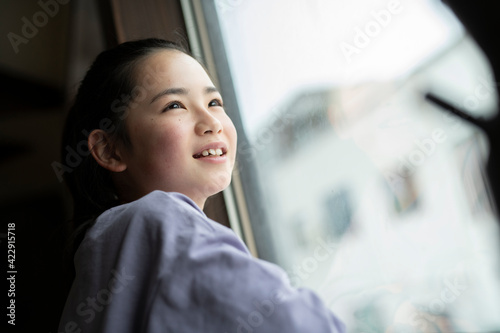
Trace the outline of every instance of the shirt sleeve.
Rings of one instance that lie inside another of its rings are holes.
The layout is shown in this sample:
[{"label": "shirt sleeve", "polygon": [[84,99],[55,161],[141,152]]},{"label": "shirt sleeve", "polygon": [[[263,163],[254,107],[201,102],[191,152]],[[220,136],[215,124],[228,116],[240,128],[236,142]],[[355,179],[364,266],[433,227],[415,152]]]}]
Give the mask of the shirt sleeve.
[{"label": "shirt sleeve", "polygon": [[170,226],[163,224],[159,232],[164,237],[159,237],[161,252],[165,254],[162,267],[158,271],[153,294],[147,310],[149,314],[145,331],[150,333],[165,332],[165,327],[171,328],[173,332],[243,332],[247,333],[282,332],[292,333],[297,332],[344,332],[344,325],[323,303],[314,292],[304,289],[296,289],[291,286],[285,272],[277,266],[252,257],[242,243],[231,230],[208,220],[202,213],[189,209],[175,213],[183,228],[174,232]]}]

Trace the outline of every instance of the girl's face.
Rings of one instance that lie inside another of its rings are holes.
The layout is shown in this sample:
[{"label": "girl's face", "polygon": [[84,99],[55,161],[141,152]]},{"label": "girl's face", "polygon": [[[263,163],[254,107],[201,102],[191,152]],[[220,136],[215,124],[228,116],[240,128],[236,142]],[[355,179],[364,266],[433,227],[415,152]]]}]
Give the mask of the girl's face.
[{"label": "girl's face", "polygon": [[229,185],[235,160],[237,135],[234,125],[224,110],[221,96],[205,71],[199,63],[188,55],[177,51],[165,50],[152,54],[139,65],[136,75],[136,97],[132,100],[125,121],[132,147],[121,147],[121,159],[126,165],[126,170],[115,175],[124,201],[134,200],[154,190],[161,190],[169,192],[179,192],[188,196],[202,209],[208,197],[221,191]]}]

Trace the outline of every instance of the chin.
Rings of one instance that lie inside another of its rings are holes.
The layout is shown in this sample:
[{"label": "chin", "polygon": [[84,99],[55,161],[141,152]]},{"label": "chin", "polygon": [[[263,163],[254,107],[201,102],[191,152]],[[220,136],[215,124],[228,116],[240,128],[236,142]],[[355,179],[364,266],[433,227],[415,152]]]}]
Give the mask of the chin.
[{"label": "chin", "polygon": [[231,174],[225,173],[223,174],[219,174],[218,176],[212,177],[212,181],[207,183],[203,186],[202,185],[201,191],[207,195],[207,197],[214,195],[222,191],[228,187],[230,185],[231,181]]}]

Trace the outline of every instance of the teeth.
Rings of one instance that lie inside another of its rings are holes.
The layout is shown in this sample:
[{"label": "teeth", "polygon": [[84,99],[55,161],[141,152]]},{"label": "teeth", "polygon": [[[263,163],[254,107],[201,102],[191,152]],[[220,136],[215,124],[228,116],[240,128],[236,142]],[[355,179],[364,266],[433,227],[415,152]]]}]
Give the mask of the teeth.
[{"label": "teeth", "polygon": [[218,148],[219,149],[210,149],[202,151],[201,155],[205,157],[210,155],[217,156],[221,156],[223,153],[222,149]]}]

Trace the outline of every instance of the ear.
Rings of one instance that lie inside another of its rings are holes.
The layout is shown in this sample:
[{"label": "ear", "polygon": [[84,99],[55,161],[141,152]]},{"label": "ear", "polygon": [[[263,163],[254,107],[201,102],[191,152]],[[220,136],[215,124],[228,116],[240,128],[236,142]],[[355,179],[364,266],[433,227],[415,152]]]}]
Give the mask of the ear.
[{"label": "ear", "polygon": [[108,170],[115,172],[121,172],[127,169],[127,165],[123,160],[119,152],[116,148],[112,143],[110,139],[109,134],[100,129],[96,129],[91,132],[88,138],[88,147],[93,157],[99,165]]}]

